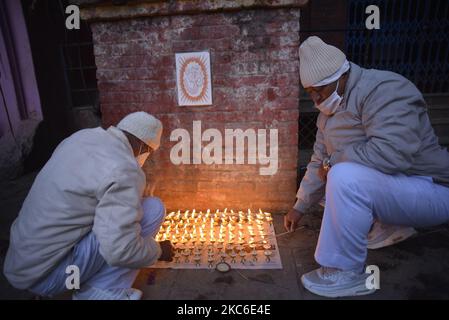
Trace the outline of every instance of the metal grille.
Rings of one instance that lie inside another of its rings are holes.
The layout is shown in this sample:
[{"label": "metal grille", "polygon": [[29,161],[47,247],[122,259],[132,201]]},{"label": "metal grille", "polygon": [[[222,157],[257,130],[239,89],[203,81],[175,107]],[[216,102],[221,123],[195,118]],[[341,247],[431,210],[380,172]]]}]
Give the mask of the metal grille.
[{"label": "metal grille", "polygon": [[316,122],[318,114],[317,112],[309,112],[305,113],[301,113],[299,117],[299,149],[302,150],[312,149],[315,141],[316,131],[317,131]]},{"label": "metal grille", "polygon": [[[369,0],[350,0],[348,8],[348,29],[346,33],[346,52],[349,59],[366,68],[373,68],[394,71],[408,78],[424,93],[449,93],[449,50],[448,46],[449,40],[449,0],[385,0],[381,1]],[[380,8],[380,30],[367,30],[365,26],[366,13],[365,8],[372,3]]]},{"label": "metal grille", "polygon": [[81,20],[80,26],[80,30],[68,30],[65,26],[65,20],[68,15],[65,12],[65,8],[70,4],[68,0],[58,0],[55,4],[60,14],[59,23],[64,31],[60,45],[67,85],[67,91],[69,94],[69,102],[72,108],[98,108],[98,93],[96,77],[96,68],[93,50],[93,44],[91,31],[89,26],[85,21]]},{"label": "metal grille", "polygon": [[[312,106],[305,112],[301,112],[299,118],[299,144],[298,148],[300,149],[298,161],[298,173],[299,177],[298,184],[300,180],[301,181],[306,171],[306,167],[310,160],[317,130],[316,121],[318,116],[318,112],[310,110]],[[306,103],[310,105],[312,103],[309,101],[301,101],[302,104]]]}]

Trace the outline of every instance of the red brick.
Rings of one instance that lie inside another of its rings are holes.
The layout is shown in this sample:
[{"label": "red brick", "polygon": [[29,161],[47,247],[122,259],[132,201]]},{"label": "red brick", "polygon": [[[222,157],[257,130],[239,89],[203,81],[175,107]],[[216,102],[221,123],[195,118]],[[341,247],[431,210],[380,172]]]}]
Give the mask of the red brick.
[{"label": "red brick", "polygon": [[[134,111],[143,110],[154,114],[163,122],[164,128],[161,148],[155,155],[157,163],[154,169],[160,175],[161,181],[156,191],[169,208],[178,209],[233,206],[237,209],[260,207],[275,211],[287,210],[294,204],[297,182],[299,79],[299,63],[297,55],[299,18],[298,10],[279,9],[275,10],[249,10],[237,12],[146,18],[113,22],[100,22],[93,24],[98,83],[104,125],[116,124],[124,115]],[[201,120],[203,133],[207,128],[217,128],[224,135],[225,128],[278,129],[279,156],[278,171],[275,176],[259,176],[259,169],[267,165],[173,165],[169,158],[171,147],[176,143],[168,140],[173,129],[183,128],[191,132],[193,120]],[[178,107],[177,103],[174,54],[178,52],[194,51],[209,50],[211,54],[214,105],[202,107]]]}]

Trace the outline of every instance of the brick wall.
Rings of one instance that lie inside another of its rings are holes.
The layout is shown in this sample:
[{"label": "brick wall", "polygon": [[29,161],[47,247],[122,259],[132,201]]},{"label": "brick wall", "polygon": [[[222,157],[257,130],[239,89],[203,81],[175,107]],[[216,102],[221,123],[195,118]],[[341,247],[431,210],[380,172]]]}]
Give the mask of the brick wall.
[{"label": "brick wall", "polygon": [[[93,35],[98,81],[104,126],[115,125],[117,121],[130,112],[144,110],[156,116],[165,124],[161,148],[156,154],[156,167],[145,166],[145,170],[155,172],[160,180],[154,193],[162,198],[169,210],[195,208],[200,209],[215,208],[253,209],[262,208],[276,212],[286,212],[294,203],[297,184],[299,72],[298,50],[299,40],[299,8],[278,8],[274,9],[253,9],[230,12],[221,12],[138,18],[107,22],[91,22]],[[209,128],[216,128],[224,135],[224,128],[257,129],[278,129],[279,139],[279,169],[274,176],[263,176],[259,174],[259,165],[205,165],[173,165],[169,158],[171,147],[177,143],[169,140],[171,131],[178,128],[187,129],[192,134],[192,122],[201,119],[203,131]],[[210,50],[212,77],[213,105],[204,107],[177,107],[175,53]]]}]

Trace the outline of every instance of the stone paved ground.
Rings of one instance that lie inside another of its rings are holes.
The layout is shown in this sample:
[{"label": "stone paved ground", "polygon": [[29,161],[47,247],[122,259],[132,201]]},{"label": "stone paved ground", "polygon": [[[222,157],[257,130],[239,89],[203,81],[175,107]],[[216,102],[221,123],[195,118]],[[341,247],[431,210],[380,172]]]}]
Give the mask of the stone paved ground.
[{"label": "stone paved ground", "polygon": [[[207,270],[142,269],[134,286],[144,291],[144,299],[293,299],[319,299],[319,297],[305,291],[300,282],[300,275],[317,267],[313,255],[319,232],[320,222],[320,213],[318,211],[302,220],[306,228],[278,238],[278,242],[284,268],[280,270],[232,270],[225,274]],[[381,272],[381,289],[373,295],[362,297],[358,299],[449,299],[449,226],[440,226],[436,228],[421,230],[418,236],[392,247],[369,252],[368,263],[378,265]],[[9,229],[35,176],[30,174],[14,182],[4,183],[0,187],[0,262],[2,267],[8,245]],[[1,273],[0,278],[0,299],[33,299],[30,293],[12,288]],[[275,232],[283,232],[282,216],[275,216]],[[61,295],[59,299],[67,299],[70,295]]]},{"label": "stone paved ground", "polygon": [[[144,291],[146,299],[317,299],[320,298],[304,290],[300,282],[300,275],[317,267],[313,255],[319,232],[320,221],[319,214],[305,220],[308,229],[299,230],[292,234],[280,238],[278,241],[284,269],[280,270],[232,270],[224,275],[215,271],[201,270],[188,270],[148,269],[141,272],[136,282],[136,286]],[[420,298],[449,299],[449,276],[445,271],[449,270],[449,228],[441,227],[430,230],[423,230],[415,239],[411,239],[395,246],[375,251],[370,251],[367,263],[379,265],[381,273],[381,290],[372,295],[358,298],[362,299],[409,299]],[[283,232],[282,217],[277,217],[275,226],[278,233]]]}]

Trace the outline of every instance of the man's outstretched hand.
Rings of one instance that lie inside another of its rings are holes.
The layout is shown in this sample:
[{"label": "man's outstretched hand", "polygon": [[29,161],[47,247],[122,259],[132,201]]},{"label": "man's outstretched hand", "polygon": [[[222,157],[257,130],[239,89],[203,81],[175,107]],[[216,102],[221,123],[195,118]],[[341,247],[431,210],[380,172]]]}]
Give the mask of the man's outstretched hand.
[{"label": "man's outstretched hand", "polygon": [[161,261],[167,261],[169,262],[173,260],[174,250],[172,245],[170,241],[168,240],[164,240],[166,241],[159,242],[160,248],[161,246],[162,253],[159,259]]},{"label": "man's outstretched hand", "polygon": [[296,209],[292,208],[284,217],[284,225],[285,229],[289,232],[295,231],[298,226],[298,225],[304,214]]}]

